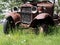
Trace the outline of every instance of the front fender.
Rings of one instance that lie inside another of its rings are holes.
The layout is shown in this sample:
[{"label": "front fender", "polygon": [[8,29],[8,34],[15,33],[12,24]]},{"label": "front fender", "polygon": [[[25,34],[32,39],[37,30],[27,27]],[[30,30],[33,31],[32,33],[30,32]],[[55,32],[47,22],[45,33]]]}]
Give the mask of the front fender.
[{"label": "front fender", "polygon": [[34,19],[44,19],[50,15],[47,13],[40,13],[42,14],[38,14]]},{"label": "front fender", "polygon": [[52,20],[51,16],[47,13],[42,13],[38,15],[33,19],[33,20],[30,25],[30,27],[34,27],[33,28],[38,26],[35,25],[46,23],[47,22],[48,23],[52,21]]},{"label": "front fender", "polygon": [[19,13],[15,12],[11,12],[5,15],[6,18],[11,17],[13,18],[11,19],[13,19],[15,23],[19,21],[20,21],[21,17]]}]

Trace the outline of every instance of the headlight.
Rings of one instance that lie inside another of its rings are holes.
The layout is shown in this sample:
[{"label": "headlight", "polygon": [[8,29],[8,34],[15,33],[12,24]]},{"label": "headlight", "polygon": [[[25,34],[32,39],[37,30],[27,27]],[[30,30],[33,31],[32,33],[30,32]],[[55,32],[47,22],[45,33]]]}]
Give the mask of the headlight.
[{"label": "headlight", "polygon": [[36,13],[37,12],[37,8],[38,7],[34,6],[32,8],[32,13]]}]

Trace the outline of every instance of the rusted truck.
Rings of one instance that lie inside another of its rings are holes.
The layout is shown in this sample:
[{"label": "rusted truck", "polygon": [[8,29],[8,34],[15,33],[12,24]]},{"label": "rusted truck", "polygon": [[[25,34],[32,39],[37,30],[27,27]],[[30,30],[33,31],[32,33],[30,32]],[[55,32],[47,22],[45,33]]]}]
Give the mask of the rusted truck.
[{"label": "rusted truck", "polygon": [[[48,25],[49,25],[53,26],[54,24],[59,22],[58,19],[59,21],[58,16],[59,15],[54,15],[54,10],[55,0],[49,1],[51,0],[44,0],[42,1],[35,2],[33,1],[27,2],[21,5],[20,7],[20,11],[18,11],[19,9],[15,7],[14,6],[14,10],[13,11],[9,13],[5,16],[6,18],[4,22],[4,27],[3,25],[4,29],[3,30],[5,34],[8,34],[10,30],[9,31],[9,27],[10,29],[15,28],[16,25],[19,25],[25,28],[27,27],[31,27],[35,29],[36,31],[35,31],[36,33],[39,29],[42,33],[43,31],[46,32],[48,31]],[[37,29],[38,30],[36,30],[36,29]]]}]

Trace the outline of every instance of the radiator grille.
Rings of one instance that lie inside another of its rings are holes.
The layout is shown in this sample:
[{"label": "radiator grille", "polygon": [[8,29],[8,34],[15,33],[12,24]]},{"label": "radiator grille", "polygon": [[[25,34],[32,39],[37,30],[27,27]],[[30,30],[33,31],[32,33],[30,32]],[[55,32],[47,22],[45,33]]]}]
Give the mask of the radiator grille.
[{"label": "radiator grille", "polygon": [[25,23],[30,23],[31,21],[31,14],[27,14],[23,13],[22,16],[22,22]]}]

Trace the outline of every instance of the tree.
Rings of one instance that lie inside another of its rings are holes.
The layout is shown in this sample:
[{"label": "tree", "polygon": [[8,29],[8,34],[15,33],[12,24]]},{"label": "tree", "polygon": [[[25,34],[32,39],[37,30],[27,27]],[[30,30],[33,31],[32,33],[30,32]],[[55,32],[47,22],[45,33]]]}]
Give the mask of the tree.
[{"label": "tree", "polygon": [[60,0],[58,0],[59,5],[60,7]]}]

